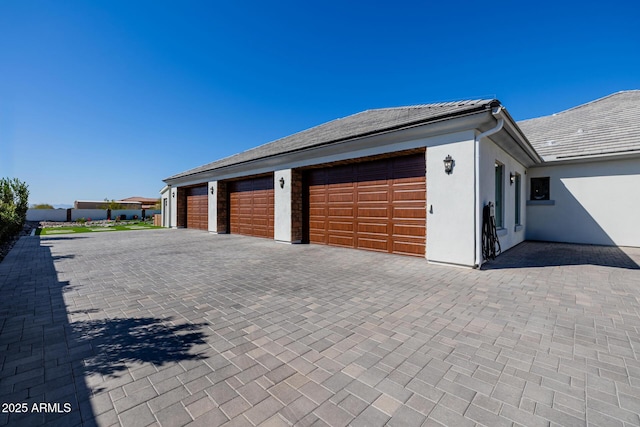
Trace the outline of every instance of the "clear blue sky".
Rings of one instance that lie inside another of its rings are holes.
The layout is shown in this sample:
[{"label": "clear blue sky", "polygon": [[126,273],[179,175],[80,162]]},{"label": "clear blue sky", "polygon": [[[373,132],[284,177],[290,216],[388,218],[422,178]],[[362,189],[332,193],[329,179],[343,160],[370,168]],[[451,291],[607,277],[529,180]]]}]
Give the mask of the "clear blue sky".
[{"label": "clear blue sky", "polygon": [[321,2],[213,1],[57,1],[7,0],[0,1],[0,176],[17,177],[30,185],[30,203],[72,204],[75,199],[122,198],[132,196],[158,197],[163,178],[328,121],[367,109],[493,96],[501,100],[516,120],[550,114],[622,90],[640,88],[640,4],[635,0],[620,1],[454,2],[416,1],[370,2],[325,0]]}]

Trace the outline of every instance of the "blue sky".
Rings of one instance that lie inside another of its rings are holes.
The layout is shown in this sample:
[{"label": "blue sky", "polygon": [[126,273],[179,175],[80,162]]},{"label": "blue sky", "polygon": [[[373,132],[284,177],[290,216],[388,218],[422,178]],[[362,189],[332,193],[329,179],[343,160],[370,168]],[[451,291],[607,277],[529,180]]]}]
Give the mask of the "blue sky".
[{"label": "blue sky", "polygon": [[115,199],[133,196],[157,197],[168,176],[329,121],[368,109],[463,99],[498,97],[516,120],[548,115],[621,90],[640,89],[640,31],[637,24],[640,7],[636,1],[439,2],[423,1],[368,2],[160,1],[53,1],[7,0],[0,2],[0,176],[18,177],[30,186],[30,203],[72,204],[77,199]]}]

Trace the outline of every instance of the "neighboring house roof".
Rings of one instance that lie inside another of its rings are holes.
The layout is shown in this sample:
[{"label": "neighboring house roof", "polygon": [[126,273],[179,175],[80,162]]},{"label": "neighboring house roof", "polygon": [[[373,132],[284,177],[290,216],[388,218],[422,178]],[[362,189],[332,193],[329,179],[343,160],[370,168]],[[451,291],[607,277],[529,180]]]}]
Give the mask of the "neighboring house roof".
[{"label": "neighboring house roof", "polygon": [[[105,204],[109,202],[110,201],[100,200],[76,200],[75,203],[79,202],[84,203],[100,203]],[[120,203],[136,203],[136,201],[120,200],[116,200],[113,202]]]},{"label": "neighboring house roof", "polygon": [[120,201],[131,202],[139,202],[145,204],[155,204],[158,200],[158,198],[153,198],[137,197],[133,196],[135,197],[131,197],[123,199]]},{"label": "neighboring house roof", "polygon": [[579,158],[604,156],[628,153],[640,153],[640,90],[630,90],[616,93],[570,109],[548,116],[516,122],[532,145],[545,161],[564,160]]},{"label": "neighboring house roof", "polygon": [[461,101],[369,110],[323,124],[237,154],[169,177],[165,181],[192,175],[202,172],[263,158],[356,138],[429,123],[486,110],[499,105],[500,101],[493,99],[481,99]]}]

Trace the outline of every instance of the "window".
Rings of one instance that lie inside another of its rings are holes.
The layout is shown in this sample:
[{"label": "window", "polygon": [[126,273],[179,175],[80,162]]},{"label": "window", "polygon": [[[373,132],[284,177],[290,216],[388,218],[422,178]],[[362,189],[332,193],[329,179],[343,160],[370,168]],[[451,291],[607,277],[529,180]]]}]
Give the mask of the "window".
[{"label": "window", "polygon": [[542,177],[540,178],[531,178],[531,187],[530,200],[550,200],[550,192],[549,177]]},{"label": "window", "polygon": [[521,175],[515,172],[515,179],[514,183],[515,187],[515,225],[521,225]]},{"label": "window", "polygon": [[503,213],[504,199],[504,165],[503,165],[495,161],[495,220],[497,228],[504,228],[504,217]]}]

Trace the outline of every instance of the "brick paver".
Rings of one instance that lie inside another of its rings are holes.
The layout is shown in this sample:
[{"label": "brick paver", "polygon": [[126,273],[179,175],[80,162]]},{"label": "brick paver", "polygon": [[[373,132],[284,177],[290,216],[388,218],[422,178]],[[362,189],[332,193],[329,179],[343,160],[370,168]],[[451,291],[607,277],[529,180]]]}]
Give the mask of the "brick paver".
[{"label": "brick paver", "polygon": [[22,238],[0,266],[0,425],[128,426],[379,425],[496,425],[640,425],[640,250],[527,242],[500,256],[480,271],[429,265],[421,259],[311,245],[283,245],[269,240],[182,230],[149,230],[125,233]]}]

